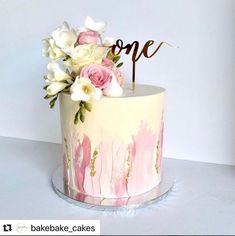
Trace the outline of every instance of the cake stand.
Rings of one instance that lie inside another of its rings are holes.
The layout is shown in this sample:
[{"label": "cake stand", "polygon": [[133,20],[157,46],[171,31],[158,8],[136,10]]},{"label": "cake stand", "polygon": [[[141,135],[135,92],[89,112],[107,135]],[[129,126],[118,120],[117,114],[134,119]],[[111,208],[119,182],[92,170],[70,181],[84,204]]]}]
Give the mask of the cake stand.
[{"label": "cake stand", "polygon": [[62,167],[58,167],[54,172],[52,176],[52,185],[55,192],[63,199],[72,204],[76,206],[97,210],[109,210],[113,211],[118,210],[128,210],[138,208],[145,207],[158,201],[164,198],[169,194],[172,189],[174,185],[174,178],[168,174],[164,174],[161,183],[148,192],[135,196],[127,198],[110,198],[96,197],[76,192],[72,189],[67,186],[64,186],[63,177],[63,171]]}]

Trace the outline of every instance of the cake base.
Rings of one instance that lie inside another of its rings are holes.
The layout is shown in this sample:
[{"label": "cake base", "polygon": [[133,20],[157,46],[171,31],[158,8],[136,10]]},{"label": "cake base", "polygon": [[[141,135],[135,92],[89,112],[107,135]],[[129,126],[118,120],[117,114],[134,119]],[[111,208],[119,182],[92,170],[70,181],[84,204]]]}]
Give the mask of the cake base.
[{"label": "cake base", "polygon": [[129,210],[135,208],[139,208],[147,206],[156,202],[166,197],[172,189],[174,185],[174,178],[166,173],[163,177],[161,183],[148,192],[135,196],[127,198],[105,198],[95,197],[88,195],[80,193],[79,194],[72,189],[71,190],[68,186],[64,186],[63,177],[63,171],[62,167],[58,167],[54,172],[52,176],[52,185],[55,192],[63,199],[72,204],[80,207],[92,209],[97,210]]}]

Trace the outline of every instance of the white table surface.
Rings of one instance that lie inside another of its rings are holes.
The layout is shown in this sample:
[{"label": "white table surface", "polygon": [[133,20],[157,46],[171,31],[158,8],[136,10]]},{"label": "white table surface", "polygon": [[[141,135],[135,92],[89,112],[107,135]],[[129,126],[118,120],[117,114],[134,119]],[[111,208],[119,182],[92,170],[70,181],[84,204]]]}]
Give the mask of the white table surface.
[{"label": "white table surface", "polygon": [[176,181],[174,188],[167,198],[144,209],[133,210],[128,212],[108,212],[96,211],[73,206],[57,196],[52,189],[50,181],[52,172],[61,162],[61,145],[49,143],[17,139],[12,138],[0,137],[0,211],[0,219],[81,219],[99,219],[101,222],[101,233],[104,234],[235,234],[235,166],[228,166],[164,158],[164,170],[173,173]]}]

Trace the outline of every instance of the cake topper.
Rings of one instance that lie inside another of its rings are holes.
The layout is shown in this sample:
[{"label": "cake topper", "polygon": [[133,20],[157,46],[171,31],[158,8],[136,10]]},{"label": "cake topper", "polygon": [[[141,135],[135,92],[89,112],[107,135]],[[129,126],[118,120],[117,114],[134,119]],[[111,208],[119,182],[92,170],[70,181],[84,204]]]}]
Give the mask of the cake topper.
[{"label": "cake topper", "polygon": [[[161,42],[161,43],[157,45],[156,49],[151,53],[148,50],[150,46],[154,44],[154,41],[152,40],[148,40],[144,45],[141,51],[139,52],[138,53],[139,47],[139,42],[137,41],[135,41],[130,44],[129,43],[124,46],[123,41],[120,39],[118,39],[114,45],[112,47],[112,53],[115,55],[119,55],[123,50],[127,50],[125,52],[125,54],[129,55],[131,51],[133,48],[132,54],[132,58],[131,56],[132,62],[132,80],[133,90],[135,87],[135,80],[136,62],[142,57],[140,56],[144,56],[146,58],[150,58],[154,56],[156,54],[163,44],[165,44],[171,47],[173,47],[173,46],[166,42]],[[115,50],[118,49],[118,51]]]}]

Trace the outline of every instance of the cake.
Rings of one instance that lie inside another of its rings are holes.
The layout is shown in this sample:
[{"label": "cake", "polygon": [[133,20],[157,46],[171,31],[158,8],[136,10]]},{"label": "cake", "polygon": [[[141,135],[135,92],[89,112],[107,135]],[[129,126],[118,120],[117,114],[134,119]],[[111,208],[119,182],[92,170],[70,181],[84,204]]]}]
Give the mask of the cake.
[{"label": "cake", "polygon": [[[43,54],[52,60],[48,65],[48,74],[44,77],[46,82],[46,94],[45,99],[50,99],[50,106],[53,107],[58,97],[60,101],[61,127],[62,132],[63,154],[64,186],[68,195],[73,198],[82,201],[87,197],[107,199],[114,199],[118,201],[146,193],[160,184],[162,173],[162,152],[164,117],[164,98],[165,92],[163,88],[150,85],[136,84],[124,84],[124,76],[120,69],[123,64],[120,60],[120,55],[111,50],[115,42],[111,37],[107,37],[102,40],[101,35],[104,28],[104,22],[96,22],[88,16],[85,21],[85,27],[81,27],[76,30],[70,29],[67,23],[56,29],[49,38],[44,40]],[[125,200],[119,203],[124,204]]]},{"label": "cake", "polygon": [[116,98],[110,97],[104,97],[99,101],[92,102],[92,111],[86,115],[86,119],[84,123],[74,124],[73,117],[78,108],[78,104],[70,99],[69,94],[64,93],[60,95],[60,102],[61,120],[64,154],[64,177],[67,185],[78,192],[97,197],[112,198],[117,198],[134,196],[149,191],[161,182],[162,139],[163,133],[163,121],[164,89],[152,86],[144,85],[137,85],[134,94],[126,89],[124,89],[126,93],[121,97]]}]

